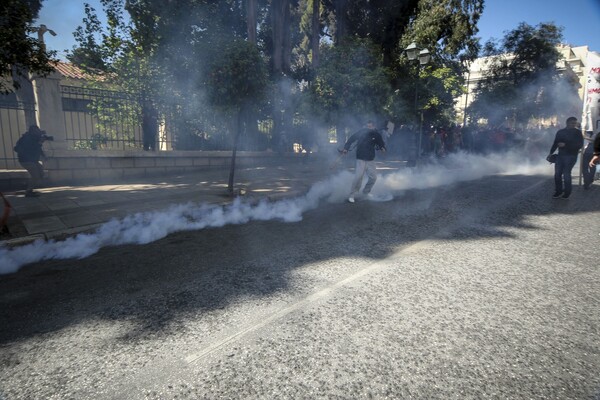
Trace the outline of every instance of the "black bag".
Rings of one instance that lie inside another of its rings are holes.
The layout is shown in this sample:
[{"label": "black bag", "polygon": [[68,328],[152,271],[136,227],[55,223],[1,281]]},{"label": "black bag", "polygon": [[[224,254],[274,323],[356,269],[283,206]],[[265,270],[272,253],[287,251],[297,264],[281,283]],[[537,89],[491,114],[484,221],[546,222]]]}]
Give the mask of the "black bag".
[{"label": "black bag", "polygon": [[558,154],[552,154],[550,155],[545,159],[550,163],[555,163],[557,159]]},{"label": "black bag", "polygon": [[24,149],[23,137],[20,137],[13,149],[17,154],[21,153]]}]

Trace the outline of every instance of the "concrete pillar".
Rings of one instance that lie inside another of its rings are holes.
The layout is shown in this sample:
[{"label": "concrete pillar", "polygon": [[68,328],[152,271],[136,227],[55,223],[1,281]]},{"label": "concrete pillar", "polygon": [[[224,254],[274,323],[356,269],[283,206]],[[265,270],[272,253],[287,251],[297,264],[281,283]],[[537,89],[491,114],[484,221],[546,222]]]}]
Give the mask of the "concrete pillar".
[{"label": "concrete pillar", "polygon": [[25,126],[22,133],[32,125],[37,124],[35,112],[35,98],[32,83],[29,78],[29,74],[27,70],[13,66],[12,69],[12,79],[19,84],[19,89],[14,92],[18,101],[23,103],[24,109]]},{"label": "concrete pillar", "polygon": [[173,140],[171,132],[166,128],[166,123],[164,119],[159,121],[159,137],[158,150],[163,151],[173,150],[172,145],[172,140]]},{"label": "concrete pillar", "polygon": [[60,91],[60,74],[54,72],[45,77],[37,76],[32,76],[33,89],[36,103],[36,115],[37,125],[49,135],[54,137],[51,147],[55,149],[67,149],[67,145],[64,122],[64,115],[62,105],[62,99]]}]

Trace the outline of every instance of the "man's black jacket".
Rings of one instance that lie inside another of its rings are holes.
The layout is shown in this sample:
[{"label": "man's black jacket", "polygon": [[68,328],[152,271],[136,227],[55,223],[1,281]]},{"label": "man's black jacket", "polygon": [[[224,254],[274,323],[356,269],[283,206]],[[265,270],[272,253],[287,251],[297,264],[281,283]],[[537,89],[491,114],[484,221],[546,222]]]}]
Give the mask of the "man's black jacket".
[{"label": "man's black jacket", "polygon": [[348,151],[350,148],[353,142],[357,141],[356,158],[365,161],[371,161],[375,159],[375,148],[385,149],[385,144],[381,135],[377,130],[365,128],[360,130],[352,135],[345,144],[344,149]]},{"label": "man's black jacket", "polygon": [[[555,139],[550,151],[550,155],[558,148],[558,155],[577,155],[580,149],[583,147],[584,141],[581,131],[575,128],[566,128],[559,130],[556,134]],[[565,147],[558,147],[558,143],[562,142],[565,143]]]},{"label": "man's black jacket", "polygon": [[39,135],[27,132],[21,136],[17,142],[14,148],[15,152],[17,152],[19,162],[38,162],[43,154],[41,139],[41,136]]}]

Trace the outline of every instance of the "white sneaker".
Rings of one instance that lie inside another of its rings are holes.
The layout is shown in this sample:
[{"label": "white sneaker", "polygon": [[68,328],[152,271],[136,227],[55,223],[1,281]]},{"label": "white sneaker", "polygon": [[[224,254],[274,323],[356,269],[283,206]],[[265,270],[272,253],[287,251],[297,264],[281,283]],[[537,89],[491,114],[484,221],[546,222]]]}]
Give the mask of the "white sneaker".
[{"label": "white sneaker", "polygon": [[351,203],[355,203],[355,200],[354,196],[350,196],[348,199],[349,202]]}]

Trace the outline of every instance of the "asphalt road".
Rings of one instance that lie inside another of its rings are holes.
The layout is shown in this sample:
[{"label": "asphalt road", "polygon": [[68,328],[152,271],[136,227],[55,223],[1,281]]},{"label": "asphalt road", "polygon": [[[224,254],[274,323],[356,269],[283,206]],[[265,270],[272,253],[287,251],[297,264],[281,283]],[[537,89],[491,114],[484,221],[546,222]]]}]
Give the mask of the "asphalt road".
[{"label": "asphalt road", "polygon": [[387,202],[360,201],[355,204],[325,204],[305,214],[301,222],[266,221],[177,233],[153,243],[105,248],[86,259],[45,262],[25,267],[16,274],[0,276],[0,399],[410,399],[600,399],[600,185],[586,192],[577,187],[569,200],[551,200],[552,182],[548,176],[496,176],[440,188],[408,191]]}]

